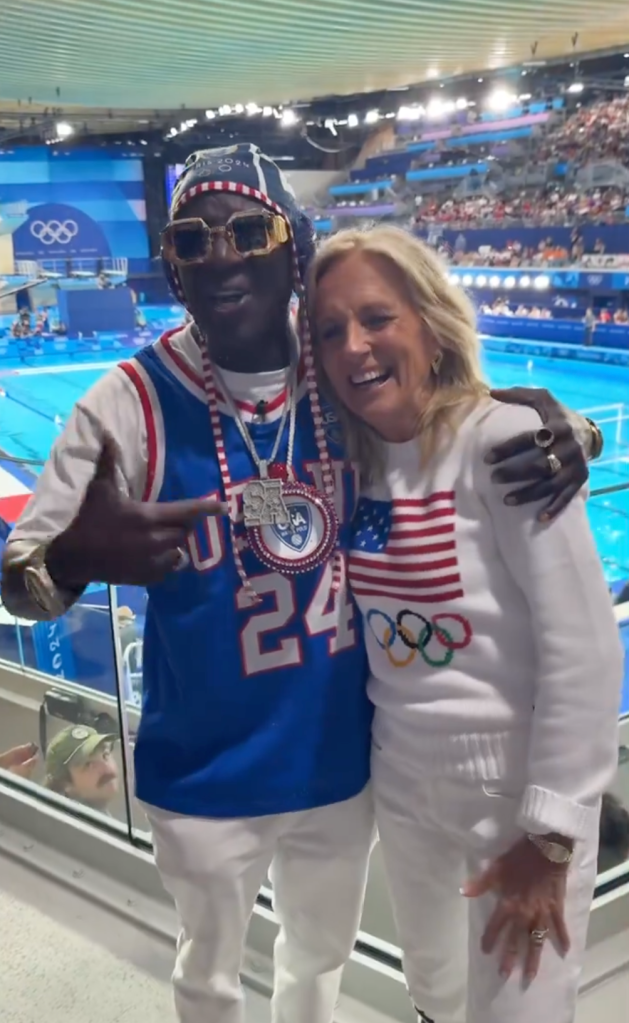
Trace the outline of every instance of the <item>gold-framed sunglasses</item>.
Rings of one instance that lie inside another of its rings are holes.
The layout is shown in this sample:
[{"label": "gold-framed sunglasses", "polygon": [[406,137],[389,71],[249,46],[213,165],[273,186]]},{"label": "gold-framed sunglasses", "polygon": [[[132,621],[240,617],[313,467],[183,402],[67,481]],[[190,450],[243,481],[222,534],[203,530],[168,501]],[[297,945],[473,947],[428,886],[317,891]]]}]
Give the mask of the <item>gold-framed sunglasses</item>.
[{"label": "gold-framed sunglasses", "polygon": [[182,266],[200,264],[210,260],[215,238],[223,236],[236,253],[243,257],[268,255],[289,240],[289,231],[286,221],[279,215],[264,211],[244,211],[234,213],[223,227],[210,227],[200,218],[183,219],[170,222],[161,233],[161,249],[163,257],[171,264]]}]

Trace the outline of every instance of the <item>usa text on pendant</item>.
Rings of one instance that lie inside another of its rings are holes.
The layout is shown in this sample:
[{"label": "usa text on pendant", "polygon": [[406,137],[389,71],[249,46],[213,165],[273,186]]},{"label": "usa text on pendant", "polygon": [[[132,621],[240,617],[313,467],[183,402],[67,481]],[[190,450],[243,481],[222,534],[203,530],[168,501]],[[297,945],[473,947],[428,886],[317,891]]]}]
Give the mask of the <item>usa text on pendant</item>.
[{"label": "usa text on pendant", "polygon": [[245,527],[250,528],[263,526],[284,525],[289,522],[289,515],[282,494],[282,483],[280,479],[265,478],[252,481],[247,484],[243,493],[243,514]]}]

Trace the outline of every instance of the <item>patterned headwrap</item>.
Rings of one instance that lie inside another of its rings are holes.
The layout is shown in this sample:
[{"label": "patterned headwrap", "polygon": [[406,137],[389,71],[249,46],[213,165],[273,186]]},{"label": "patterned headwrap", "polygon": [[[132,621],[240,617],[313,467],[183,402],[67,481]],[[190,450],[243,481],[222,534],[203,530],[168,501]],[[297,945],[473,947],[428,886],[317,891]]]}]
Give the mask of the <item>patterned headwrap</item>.
[{"label": "patterned headwrap", "polygon": [[[238,194],[257,201],[286,220],[289,226],[294,258],[294,276],[293,287],[296,294],[302,295],[306,269],[315,249],[315,232],[312,222],[298,205],[293,191],[282,170],[254,144],[242,143],[233,146],[197,151],[189,156],[173,191],[170,213],[172,219],[189,202],[199,194],[223,191]],[[185,305],[184,297],[176,267],[164,261],[164,270],[170,286],[176,298]]]}]

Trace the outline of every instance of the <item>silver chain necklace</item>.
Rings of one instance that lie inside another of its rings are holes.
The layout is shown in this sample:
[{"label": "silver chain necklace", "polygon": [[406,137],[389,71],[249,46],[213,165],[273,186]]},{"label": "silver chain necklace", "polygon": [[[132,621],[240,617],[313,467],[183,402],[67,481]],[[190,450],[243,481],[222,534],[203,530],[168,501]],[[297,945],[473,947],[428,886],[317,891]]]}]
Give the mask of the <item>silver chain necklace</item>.
[{"label": "silver chain necklace", "polygon": [[288,476],[292,475],[292,466],[294,445],[296,414],[295,386],[296,376],[296,364],[291,361],[286,386],[286,398],[274,444],[269,459],[261,459],[258,454],[255,445],[238,407],[232,396],[218,367],[213,366],[213,374],[220,386],[225,401],[233,417],[240,435],[258,471],[260,480],[267,480],[269,476],[269,468],[276,460],[280,444],[283,437],[287,419],[289,420],[289,431],[286,464]]}]

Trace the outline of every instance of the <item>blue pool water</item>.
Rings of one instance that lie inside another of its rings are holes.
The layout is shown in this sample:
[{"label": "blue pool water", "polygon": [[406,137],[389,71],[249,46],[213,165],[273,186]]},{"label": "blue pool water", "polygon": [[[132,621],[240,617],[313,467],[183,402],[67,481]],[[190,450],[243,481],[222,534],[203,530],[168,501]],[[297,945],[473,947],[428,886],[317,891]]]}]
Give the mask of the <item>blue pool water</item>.
[{"label": "blue pool water", "polygon": [[[487,377],[494,386],[507,387],[516,384],[547,388],[571,408],[588,412],[601,425],[605,438],[605,451],[600,462],[591,468],[591,490],[629,483],[629,367],[600,364],[581,364],[574,361],[491,351],[484,352],[484,366]],[[80,364],[61,365],[58,357],[40,357],[10,367],[4,363],[0,368],[0,386],[6,394],[0,402],[0,444],[7,454],[29,459],[44,459],[75,402],[115,361],[104,361],[103,352]],[[589,503],[590,519],[608,580],[613,583],[629,577],[629,490],[591,497]],[[130,356],[133,352],[118,351],[116,360]]]}]

